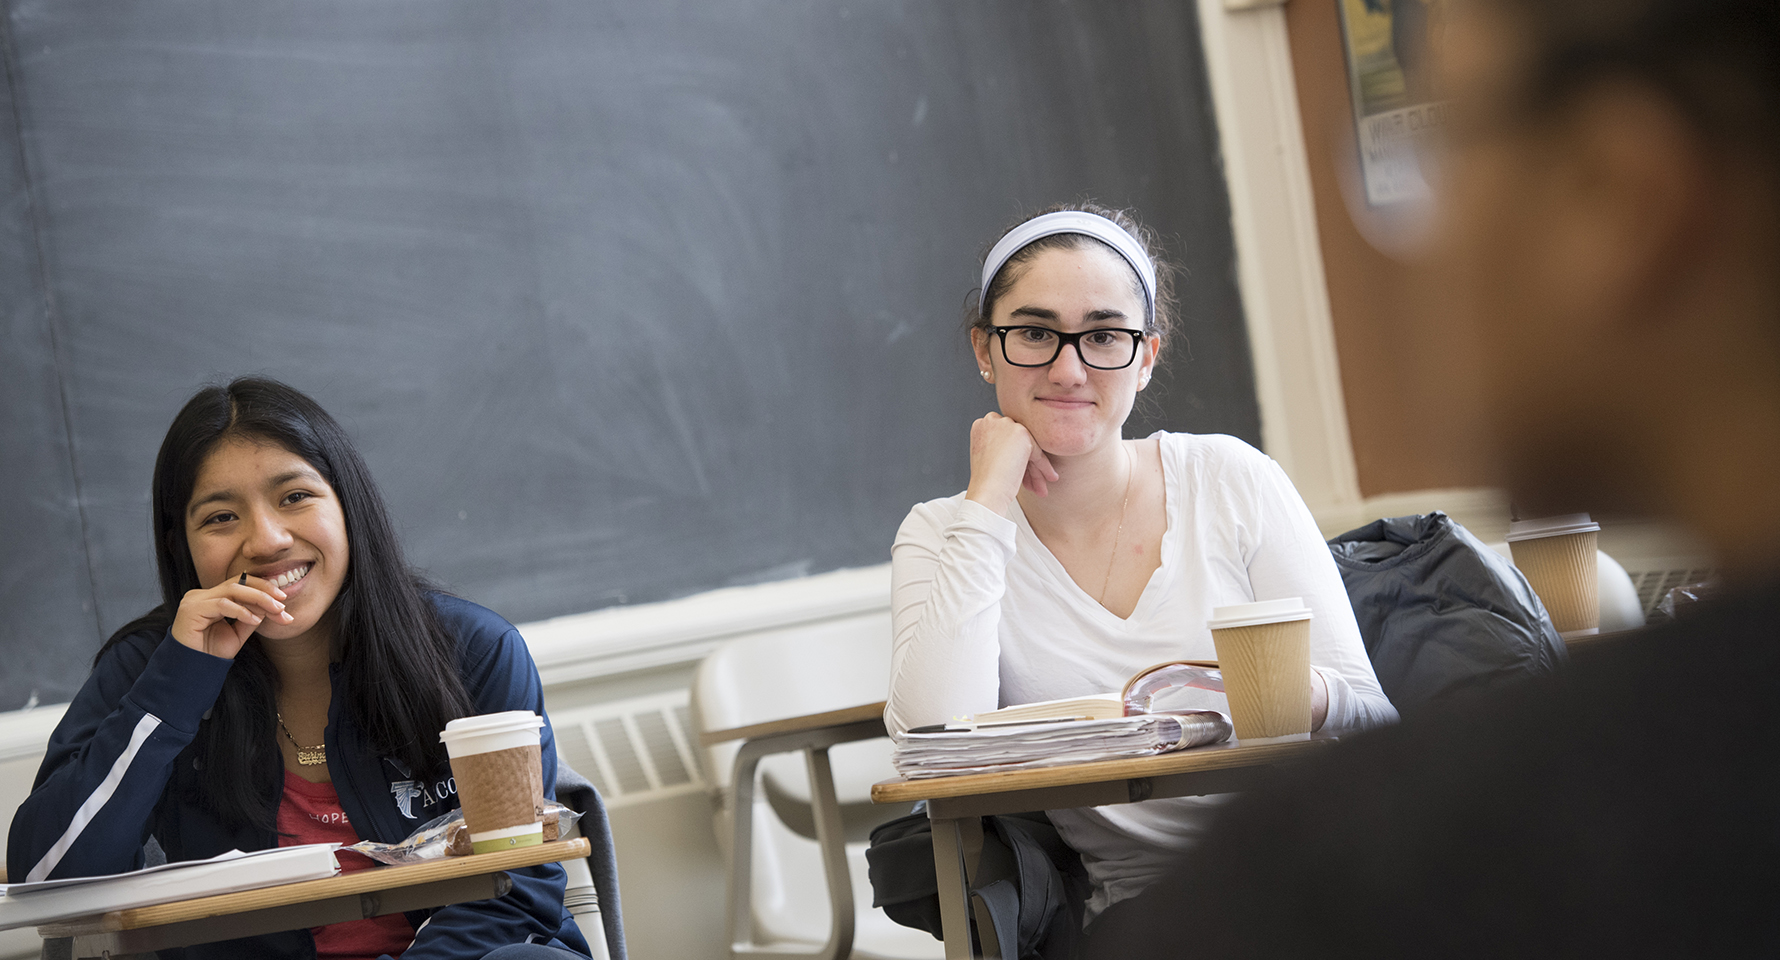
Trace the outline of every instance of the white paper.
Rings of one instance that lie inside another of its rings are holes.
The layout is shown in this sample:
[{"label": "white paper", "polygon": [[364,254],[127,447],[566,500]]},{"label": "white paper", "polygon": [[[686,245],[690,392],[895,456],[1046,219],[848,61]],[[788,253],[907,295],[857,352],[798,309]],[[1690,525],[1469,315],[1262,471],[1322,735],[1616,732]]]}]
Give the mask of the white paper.
[{"label": "white paper", "polygon": [[991,771],[1003,771],[1125,757],[1145,756],[1226,740],[1232,731],[1227,716],[1208,711],[1178,716],[1155,714],[1117,719],[984,725],[971,729],[907,735],[895,750],[893,761],[897,771],[910,779]]},{"label": "white paper", "polygon": [[277,848],[250,853],[232,851],[204,861],[183,861],[154,868],[111,875],[15,884],[0,887],[0,930],[99,915],[109,912],[334,876],[339,870],[335,854],[338,844],[330,843]]},{"label": "white paper", "polygon": [[235,849],[205,860],[172,862],[160,866],[108,875],[66,878],[32,882],[0,884],[0,895],[11,897],[25,895],[41,891],[90,883],[124,877],[145,881],[146,886],[156,882],[150,876],[158,873],[178,871],[192,867],[241,859],[275,856],[292,851],[324,847],[331,851],[340,847],[339,842],[285,847],[278,847],[252,852]]}]

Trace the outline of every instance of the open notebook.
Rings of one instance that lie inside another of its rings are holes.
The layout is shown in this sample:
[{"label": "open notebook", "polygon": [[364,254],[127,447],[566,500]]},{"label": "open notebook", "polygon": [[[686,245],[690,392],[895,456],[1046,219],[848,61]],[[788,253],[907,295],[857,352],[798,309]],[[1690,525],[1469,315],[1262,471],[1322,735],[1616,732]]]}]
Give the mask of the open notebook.
[{"label": "open notebook", "polygon": [[991,724],[1040,720],[1100,720],[1176,711],[1212,710],[1228,714],[1229,709],[1221,675],[1215,661],[1184,660],[1164,662],[1140,671],[1129,680],[1122,691],[1098,696],[1069,698],[1016,705],[960,719],[959,724]]}]

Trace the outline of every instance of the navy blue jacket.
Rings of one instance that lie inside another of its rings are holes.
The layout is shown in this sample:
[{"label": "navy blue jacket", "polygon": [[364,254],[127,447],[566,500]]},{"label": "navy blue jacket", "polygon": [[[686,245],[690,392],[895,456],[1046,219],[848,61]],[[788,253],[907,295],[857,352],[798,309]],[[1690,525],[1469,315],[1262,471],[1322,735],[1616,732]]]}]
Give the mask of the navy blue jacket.
[{"label": "navy blue jacket", "polygon": [[[248,851],[277,846],[276,834],[253,827],[231,828],[185,798],[202,771],[188,749],[234,662],[192,650],[165,633],[143,632],[128,636],[105,652],[53,733],[33,790],[12,821],[7,850],[7,875],[16,881],[116,873],[143,867],[145,844],[152,835],[170,861],[204,859],[236,848]],[[563,906],[565,873],[558,864],[511,871],[514,887],[505,897],[407,914],[419,932],[404,960],[474,959],[501,945],[551,939],[586,955],[587,943]],[[337,664],[325,743],[330,774],[343,809],[360,839],[399,842],[419,825],[459,805],[450,777],[418,783],[396,760],[375,756],[345,711]],[[557,753],[535,665],[518,631],[492,611],[458,598],[432,595],[443,625],[458,639],[459,665],[476,714],[523,709],[545,716],[541,746],[544,793],[553,799]],[[186,949],[187,958],[253,956],[312,960],[316,953],[309,930]],[[282,768],[276,781],[253,785],[268,797],[282,797]]]}]

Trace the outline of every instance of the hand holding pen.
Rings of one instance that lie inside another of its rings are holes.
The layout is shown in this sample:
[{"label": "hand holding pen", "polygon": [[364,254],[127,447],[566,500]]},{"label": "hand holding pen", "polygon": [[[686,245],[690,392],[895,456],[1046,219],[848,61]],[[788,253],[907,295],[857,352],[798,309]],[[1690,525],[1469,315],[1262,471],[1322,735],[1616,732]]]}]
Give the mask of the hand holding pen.
[{"label": "hand holding pen", "polygon": [[176,641],[192,649],[231,660],[261,623],[270,618],[287,623],[294,620],[284,607],[285,592],[271,582],[242,572],[238,579],[227,580],[213,587],[188,591],[177,609],[170,631]]}]

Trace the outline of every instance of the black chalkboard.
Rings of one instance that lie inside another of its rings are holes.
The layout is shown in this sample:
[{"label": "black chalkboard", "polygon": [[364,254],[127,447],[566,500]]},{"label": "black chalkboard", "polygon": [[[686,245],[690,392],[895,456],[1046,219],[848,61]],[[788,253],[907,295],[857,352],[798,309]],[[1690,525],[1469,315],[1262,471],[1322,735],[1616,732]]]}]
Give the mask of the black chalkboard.
[{"label": "black chalkboard", "polygon": [[0,710],[70,697],[103,635],[156,601],[146,498],[154,451],[173,413],[198,384],[251,372],[278,376],[313,394],[354,432],[399,519],[411,559],[447,587],[521,621],[886,560],[891,535],[912,502],[956,492],[966,479],[966,425],[991,402],[969,359],[958,319],[982,250],[1004,223],[1054,200],[1085,196],[1134,208],[1169,237],[1189,273],[1182,287],[1185,338],[1131,433],[1162,427],[1258,438],[1258,415],[1234,272],[1228,208],[1191,3],[1034,0],[910,0],[686,3],[657,0],[5,0],[6,111],[0,127],[0,307],[3,311],[0,432]]}]

